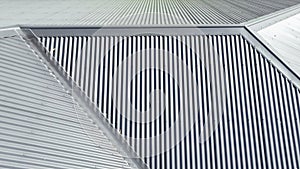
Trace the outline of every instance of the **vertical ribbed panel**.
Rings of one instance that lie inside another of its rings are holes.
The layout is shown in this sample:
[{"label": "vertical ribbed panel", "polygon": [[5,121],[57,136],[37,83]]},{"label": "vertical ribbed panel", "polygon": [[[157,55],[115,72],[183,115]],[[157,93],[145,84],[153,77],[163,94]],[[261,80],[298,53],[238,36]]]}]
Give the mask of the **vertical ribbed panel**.
[{"label": "vertical ribbed panel", "polygon": [[[209,35],[189,36],[130,36],[72,37],[40,37],[41,41],[53,57],[99,109],[109,121],[129,143],[138,154],[152,168],[300,168],[300,141],[299,122],[300,104],[299,100],[300,92],[298,88],[251,44],[242,35]],[[152,141],[146,138],[154,138]],[[163,133],[167,135],[158,136]]]}]

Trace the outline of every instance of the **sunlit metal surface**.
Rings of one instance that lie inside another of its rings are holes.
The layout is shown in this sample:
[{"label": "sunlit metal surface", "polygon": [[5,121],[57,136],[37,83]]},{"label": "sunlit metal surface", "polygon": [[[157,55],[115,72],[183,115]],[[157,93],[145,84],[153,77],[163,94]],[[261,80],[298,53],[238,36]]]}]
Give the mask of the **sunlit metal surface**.
[{"label": "sunlit metal surface", "polygon": [[112,145],[110,141],[88,116],[87,114],[64,88],[52,73],[41,60],[37,55],[13,29],[9,31],[0,31],[0,168],[87,168],[130,168],[127,162],[119,153],[116,145]]},{"label": "sunlit metal surface", "polygon": [[41,0],[20,1],[2,0],[0,14],[0,27],[21,24],[26,24],[35,25],[39,24],[48,25],[144,25],[157,24],[161,25],[168,24],[222,24],[241,23],[300,3],[300,0],[287,0],[283,1],[279,0],[230,0],[187,0],[183,1],[177,0],[93,0],[86,1],[82,0],[73,0],[67,1],[55,0],[39,1]]},{"label": "sunlit metal surface", "polygon": [[[0,168],[147,168],[143,162],[150,168],[188,168],[300,168],[300,78],[298,56],[300,52],[298,15],[273,25],[277,21],[295,14],[299,6],[300,0],[281,1],[277,0],[185,0],[94,0],[86,1],[80,0],[62,1],[58,0],[40,1],[13,1],[3,0],[0,6],[0,28],[18,24],[22,28],[10,28],[0,31]],[[261,40],[255,30],[266,39]]]},{"label": "sunlit metal surface", "polygon": [[277,23],[258,31],[258,34],[264,39],[265,39],[268,44],[273,47],[273,49],[277,51],[280,55],[280,58],[293,70],[300,76],[300,13],[296,15],[295,15]]}]

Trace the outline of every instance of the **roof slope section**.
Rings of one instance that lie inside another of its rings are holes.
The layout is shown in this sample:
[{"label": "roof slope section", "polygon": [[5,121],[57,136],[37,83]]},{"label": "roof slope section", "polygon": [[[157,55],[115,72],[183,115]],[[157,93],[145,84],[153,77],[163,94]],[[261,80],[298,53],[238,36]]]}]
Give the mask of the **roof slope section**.
[{"label": "roof slope section", "polygon": [[24,41],[14,30],[9,31],[0,31],[0,168],[87,168],[130,168],[128,164],[118,152],[116,148],[107,138],[104,134],[93,122],[62,86]]},{"label": "roof slope section", "polygon": [[270,45],[280,54],[280,58],[293,70],[300,76],[300,5],[298,9],[299,13],[298,14],[288,18],[270,26],[258,31],[258,34],[261,35],[264,40]]},{"label": "roof slope section", "polygon": [[[19,1],[2,0],[0,7],[0,27],[18,24],[27,24],[34,25],[41,24],[46,25],[50,24],[61,25],[119,25],[126,25],[179,24],[225,24],[240,23],[298,4],[300,0],[287,0],[283,1],[279,0],[205,0],[187,0],[185,1],[177,0],[100,0],[102,1],[94,0],[87,1],[81,0],[73,0],[69,1],[51,0],[47,1],[31,0]],[[17,6],[21,6],[19,9]]]},{"label": "roof slope section", "polygon": [[256,168],[300,168],[300,133],[299,128],[300,102],[299,79],[289,70],[245,28],[223,27],[176,28],[168,27],[146,28],[117,28],[93,31],[89,28],[80,30],[61,28],[37,28],[33,30],[48,51],[52,54],[51,58],[64,70],[99,109],[113,126],[122,134],[141,158],[152,168]]}]

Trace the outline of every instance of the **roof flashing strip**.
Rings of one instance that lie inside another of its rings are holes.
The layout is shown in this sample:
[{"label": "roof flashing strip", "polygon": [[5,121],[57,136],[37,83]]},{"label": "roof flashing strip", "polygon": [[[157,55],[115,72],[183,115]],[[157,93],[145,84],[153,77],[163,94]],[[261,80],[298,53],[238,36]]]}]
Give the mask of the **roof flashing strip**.
[{"label": "roof flashing strip", "polygon": [[206,35],[219,33],[223,35],[237,34],[239,30],[244,27],[241,25],[204,25],[206,26],[198,25],[181,25],[179,26],[142,26],[144,27],[128,26],[124,27],[119,26],[113,27],[109,26],[99,27],[83,27],[79,26],[67,27],[43,27],[37,26],[33,27],[27,26],[22,26],[21,29],[31,29],[37,37],[46,36],[127,36],[150,35],[166,35],[170,36],[183,35]]}]

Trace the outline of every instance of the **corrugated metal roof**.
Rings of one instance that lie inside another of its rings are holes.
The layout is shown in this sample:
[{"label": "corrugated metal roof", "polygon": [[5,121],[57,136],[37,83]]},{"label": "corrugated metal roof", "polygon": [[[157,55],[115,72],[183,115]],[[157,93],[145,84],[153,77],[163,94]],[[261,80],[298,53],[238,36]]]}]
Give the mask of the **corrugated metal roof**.
[{"label": "corrugated metal roof", "polygon": [[56,78],[36,54],[14,30],[9,30],[5,31],[0,31],[0,129],[0,168],[87,168],[131,168],[116,148],[94,122],[89,118],[87,114],[75,100],[67,92]]},{"label": "corrugated metal roof", "polygon": [[[190,29],[168,28],[155,28],[163,32],[167,30],[174,34],[163,34],[143,28],[135,29],[126,28],[127,32],[116,29],[106,30],[110,35],[99,35],[102,31],[92,35],[85,35],[76,36],[76,31],[65,29],[59,31],[34,30],[37,34],[41,35],[40,39],[53,58],[86,94],[112,124],[130,144],[140,157],[152,168],[300,168],[300,132],[299,128],[300,102],[299,79],[283,65],[273,54],[242,28],[221,28],[205,28],[206,30]],[[42,36],[42,31],[49,36]]]},{"label": "corrugated metal roof", "polygon": [[279,53],[279,57],[293,70],[300,76],[300,13],[297,14],[263,29],[259,31],[258,32],[258,33],[269,45],[273,47],[273,49]]},{"label": "corrugated metal roof", "polygon": [[[83,2],[82,0],[62,1],[55,0],[45,1],[6,1],[0,5],[4,10],[0,10],[0,27],[18,24],[41,25],[71,25],[61,29],[36,27],[31,29],[36,33],[53,60],[49,62],[39,58],[40,53],[34,53],[28,44],[15,31],[0,31],[0,168],[130,168],[129,161],[137,156],[122,156],[120,151],[104,133],[95,117],[89,117],[88,110],[73,98],[56,77],[58,71],[64,71],[71,79],[85,94],[94,105],[102,114],[138,155],[151,168],[300,168],[300,100],[300,79],[270,50],[248,29],[239,25],[227,26],[199,26],[199,24],[230,24],[241,23],[300,3],[299,0],[278,1],[242,0],[189,0],[185,1],[161,0],[156,1],[146,0],[108,0]],[[277,47],[289,49],[294,44],[281,42]],[[298,54],[297,43],[290,52]],[[47,67],[54,60],[59,67]],[[110,25],[131,25],[131,27],[114,27]],[[296,39],[285,32],[285,38]],[[177,25],[163,27],[152,25]],[[186,29],[184,25],[196,25]],[[276,30],[287,30],[278,26]],[[86,24],[94,27],[85,28]],[[151,27],[140,27],[148,24]],[[41,46],[30,46],[35,49]]]},{"label": "corrugated metal roof", "polygon": [[44,1],[34,0],[26,1],[20,0],[16,1],[6,0],[2,0],[0,6],[0,27],[18,24],[24,24],[37,25],[37,24],[50,25],[124,25],[177,24],[225,24],[240,23],[292,6],[300,3],[300,0],[287,0],[283,1],[277,0],[250,0],[252,1],[244,0],[185,0],[187,1],[174,0],[100,0],[102,1],[94,0],[85,1],[81,0],[73,0],[69,1],[53,0]]}]

